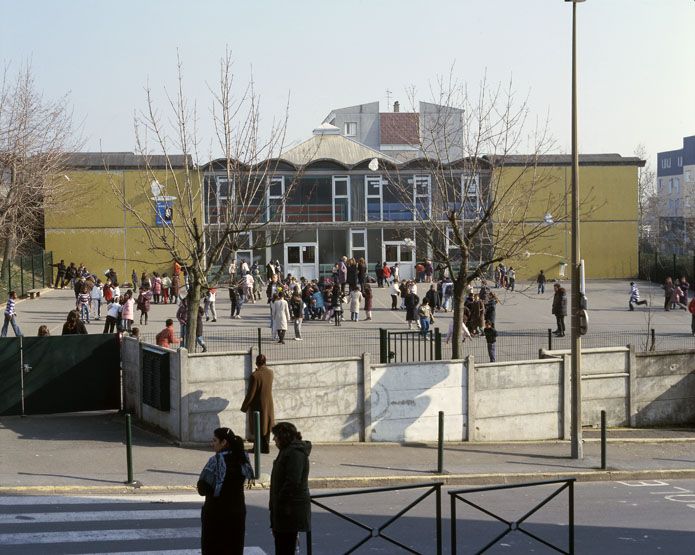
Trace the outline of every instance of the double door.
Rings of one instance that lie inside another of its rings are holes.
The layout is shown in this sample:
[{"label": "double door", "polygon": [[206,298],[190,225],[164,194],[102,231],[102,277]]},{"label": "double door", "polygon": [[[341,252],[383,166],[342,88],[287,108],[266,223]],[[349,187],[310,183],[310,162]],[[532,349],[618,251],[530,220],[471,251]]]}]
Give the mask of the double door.
[{"label": "double door", "polygon": [[302,277],[308,280],[318,279],[318,268],[317,247],[317,243],[287,243],[285,246],[285,265],[283,270],[285,274],[289,273],[299,280]]},{"label": "double door", "polygon": [[391,267],[398,263],[399,265],[399,275],[400,279],[413,279],[414,273],[413,246],[403,241],[385,241],[383,244],[383,254],[382,259]]}]

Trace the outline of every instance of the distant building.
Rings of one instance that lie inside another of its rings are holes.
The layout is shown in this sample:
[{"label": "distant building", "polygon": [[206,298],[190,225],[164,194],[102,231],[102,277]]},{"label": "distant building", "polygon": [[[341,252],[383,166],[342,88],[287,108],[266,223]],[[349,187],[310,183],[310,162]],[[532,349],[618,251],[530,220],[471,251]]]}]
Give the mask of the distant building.
[{"label": "distant building", "polygon": [[381,152],[398,161],[404,161],[415,158],[437,156],[450,162],[461,159],[464,154],[462,146],[463,134],[463,110],[427,102],[419,102],[419,112],[403,112],[398,101],[394,102],[393,112],[380,112],[379,101],[331,110],[323,123],[335,126],[341,135],[356,141],[370,148]]},{"label": "distant building", "polygon": [[676,150],[661,152],[657,154],[657,188],[659,224],[659,249],[661,253],[676,254],[688,254],[695,251],[695,136],[683,137],[683,147]]}]

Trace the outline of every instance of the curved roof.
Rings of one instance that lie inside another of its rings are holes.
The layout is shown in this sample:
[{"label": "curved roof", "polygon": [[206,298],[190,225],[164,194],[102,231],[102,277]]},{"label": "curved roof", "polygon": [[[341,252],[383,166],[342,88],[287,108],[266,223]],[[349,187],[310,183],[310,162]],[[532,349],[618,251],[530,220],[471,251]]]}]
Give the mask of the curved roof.
[{"label": "curved roof", "polygon": [[319,133],[289,150],[282,153],[279,157],[301,167],[318,160],[332,160],[349,168],[367,159],[375,158],[397,164],[396,161],[380,152],[341,135],[325,133]]}]

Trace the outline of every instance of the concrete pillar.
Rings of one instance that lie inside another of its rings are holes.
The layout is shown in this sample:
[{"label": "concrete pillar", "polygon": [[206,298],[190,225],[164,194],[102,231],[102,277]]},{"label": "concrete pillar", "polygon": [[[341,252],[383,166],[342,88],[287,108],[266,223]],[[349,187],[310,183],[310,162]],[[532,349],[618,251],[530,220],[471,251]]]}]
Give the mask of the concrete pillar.
[{"label": "concrete pillar", "polygon": [[363,353],[360,372],[362,381],[362,410],[361,412],[362,416],[360,436],[360,441],[371,442],[372,432],[371,401],[372,374],[370,353]]},{"label": "concrete pillar", "polygon": [[190,432],[190,422],[188,401],[190,392],[188,371],[189,367],[189,354],[188,350],[184,348],[180,348],[175,354],[170,356],[170,371],[178,376],[179,384],[179,400],[172,399],[172,403],[177,402],[179,406],[179,440],[183,443],[191,441]]},{"label": "concrete pillar", "polygon": [[467,405],[466,409],[467,419],[467,426],[466,441],[473,441],[477,439],[477,434],[475,428],[475,377],[476,375],[475,360],[473,355],[467,355],[465,364],[462,364],[462,371],[467,371],[467,376],[464,377],[467,379]]},{"label": "concrete pillar", "polygon": [[571,415],[572,411],[571,402],[571,357],[569,353],[562,356],[561,379],[562,395],[563,403],[562,401],[561,414],[562,422],[563,426],[562,439],[569,440],[571,436]]},{"label": "concrete pillar", "polygon": [[636,390],[636,371],[637,369],[635,345],[628,345],[629,352],[628,355],[628,365],[627,369],[628,377],[628,394],[626,402],[627,406],[628,419],[630,427],[637,427],[637,414],[635,406]]}]

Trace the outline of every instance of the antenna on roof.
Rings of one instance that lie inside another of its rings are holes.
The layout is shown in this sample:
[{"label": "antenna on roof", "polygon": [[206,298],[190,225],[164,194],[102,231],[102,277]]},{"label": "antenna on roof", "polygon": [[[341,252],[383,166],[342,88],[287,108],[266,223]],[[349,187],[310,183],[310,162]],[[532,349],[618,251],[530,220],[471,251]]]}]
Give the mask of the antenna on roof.
[{"label": "antenna on roof", "polygon": [[387,87],[386,92],[386,97],[387,103],[386,101],[387,109],[391,106],[391,99],[392,91],[390,91]]}]

